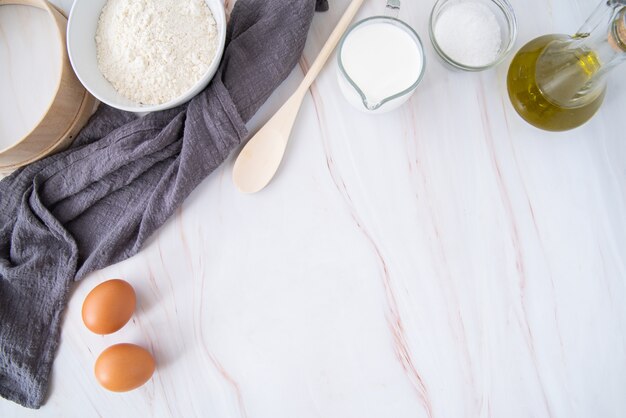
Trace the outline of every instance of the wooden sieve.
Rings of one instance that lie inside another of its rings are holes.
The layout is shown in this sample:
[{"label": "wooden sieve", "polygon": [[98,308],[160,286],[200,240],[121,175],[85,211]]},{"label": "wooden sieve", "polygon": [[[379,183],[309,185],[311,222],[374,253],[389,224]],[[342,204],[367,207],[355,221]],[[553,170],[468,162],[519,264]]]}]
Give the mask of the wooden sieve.
[{"label": "wooden sieve", "polygon": [[82,127],[86,124],[94,108],[96,101],[82,85],[74,73],[69,60],[66,48],[66,33],[67,19],[57,8],[45,0],[0,0],[0,7],[4,5],[22,5],[34,7],[44,10],[55,24],[60,52],[60,61],[61,69],[54,96],[48,105],[44,115],[29,133],[7,148],[0,150],[0,173],[6,174],[18,168],[56,152],[60,151],[69,146]]}]

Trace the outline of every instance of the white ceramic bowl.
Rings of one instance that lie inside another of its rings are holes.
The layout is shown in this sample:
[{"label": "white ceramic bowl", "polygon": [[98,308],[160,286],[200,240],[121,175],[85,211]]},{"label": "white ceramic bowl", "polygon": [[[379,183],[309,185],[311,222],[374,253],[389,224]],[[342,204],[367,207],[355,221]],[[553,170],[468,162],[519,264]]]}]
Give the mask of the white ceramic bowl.
[{"label": "white ceramic bowl", "polygon": [[224,50],[226,33],[226,20],[224,6],[220,0],[205,0],[216,21],[218,33],[218,46],[216,54],[205,75],[189,90],[184,94],[168,102],[157,105],[145,105],[134,102],[119,94],[114,88],[104,77],[99,69],[97,59],[95,37],[99,16],[107,0],[75,0],[69,16],[67,30],[67,47],[70,60],[75,73],[84,86],[99,100],[111,106],[122,110],[134,112],[150,112],[172,108],[188,101],[200,92],[207,86],[217,70]]}]

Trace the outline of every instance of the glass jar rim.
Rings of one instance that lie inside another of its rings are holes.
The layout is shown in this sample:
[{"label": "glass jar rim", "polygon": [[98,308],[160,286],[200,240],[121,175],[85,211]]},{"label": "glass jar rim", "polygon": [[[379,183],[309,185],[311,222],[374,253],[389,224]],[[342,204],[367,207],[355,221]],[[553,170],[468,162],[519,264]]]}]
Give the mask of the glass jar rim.
[{"label": "glass jar rim", "polygon": [[[447,63],[459,69],[472,72],[477,72],[489,69],[494,67],[501,63],[511,51],[517,38],[517,19],[513,8],[508,0],[488,0],[499,8],[505,18],[508,26],[509,34],[506,45],[498,54],[497,58],[492,62],[482,66],[473,66],[458,62],[445,53],[439,45],[434,34],[435,18],[435,12],[444,4],[453,0],[437,0],[431,10],[429,21],[429,34],[433,47],[439,56]],[[454,0],[459,2],[464,0]]]}]

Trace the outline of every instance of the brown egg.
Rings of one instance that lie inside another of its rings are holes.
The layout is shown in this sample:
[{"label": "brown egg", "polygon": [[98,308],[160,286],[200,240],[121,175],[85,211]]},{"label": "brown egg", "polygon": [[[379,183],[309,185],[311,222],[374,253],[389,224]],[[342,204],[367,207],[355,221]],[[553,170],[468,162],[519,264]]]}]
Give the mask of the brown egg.
[{"label": "brown egg", "polygon": [[152,375],[155,369],[155,363],[153,358],[149,352],[143,348],[133,344],[123,343],[110,346],[102,352],[96,361],[94,371],[97,381],[106,389],[116,392],[124,392],[132,390],[139,387],[148,381]]},{"label": "brown egg", "polygon": [[110,334],[122,328],[130,319],[135,309],[136,301],[136,297],[133,288],[128,282],[118,279],[112,279],[104,282],[95,287],[86,297],[82,307],[82,318],[84,323],[88,329],[97,334]]}]

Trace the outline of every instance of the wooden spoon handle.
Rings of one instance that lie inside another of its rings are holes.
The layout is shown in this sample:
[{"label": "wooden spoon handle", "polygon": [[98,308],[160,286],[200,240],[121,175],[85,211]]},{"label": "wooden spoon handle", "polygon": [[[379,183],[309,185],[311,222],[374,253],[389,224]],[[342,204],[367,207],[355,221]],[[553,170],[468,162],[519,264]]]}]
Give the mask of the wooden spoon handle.
[{"label": "wooden spoon handle", "polygon": [[365,0],[353,0],[346,10],[310,68],[298,89],[301,93],[305,93],[317,77],[337,45],[364,1]]},{"label": "wooden spoon handle", "polygon": [[262,189],[271,181],[282,160],[291,131],[306,92],[320,72],[364,0],[353,0],[340,20],[296,91],[268,122],[252,137],[244,147],[235,162],[233,169],[233,180],[238,189],[244,193],[255,193]]}]

